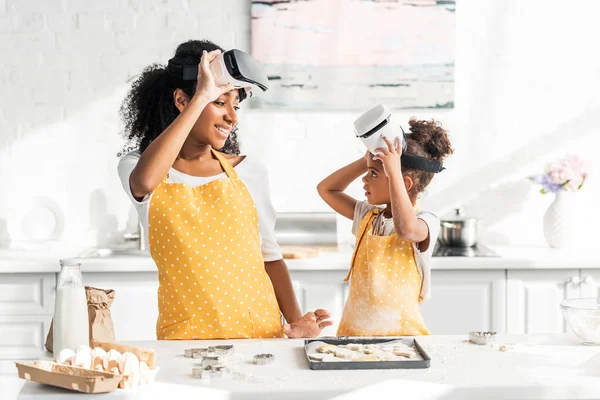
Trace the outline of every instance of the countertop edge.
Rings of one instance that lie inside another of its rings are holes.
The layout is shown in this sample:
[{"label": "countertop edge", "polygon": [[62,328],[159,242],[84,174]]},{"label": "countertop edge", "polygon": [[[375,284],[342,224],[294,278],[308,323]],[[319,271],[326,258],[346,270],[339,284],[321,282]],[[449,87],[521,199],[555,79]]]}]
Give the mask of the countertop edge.
[{"label": "countertop edge", "polygon": [[[488,246],[497,253],[500,257],[433,257],[432,270],[533,270],[546,269],[550,270],[563,269],[600,269],[600,255],[581,250],[554,249],[546,247],[518,246]],[[56,273],[60,272],[59,259],[65,255],[55,252],[7,250],[0,250],[0,273]],[[156,268],[150,256],[136,256],[128,255],[90,258],[82,257],[82,272],[86,273],[143,272],[156,272]],[[348,271],[352,254],[350,247],[336,252],[321,252],[318,257],[285,259],[289,271]]]}]

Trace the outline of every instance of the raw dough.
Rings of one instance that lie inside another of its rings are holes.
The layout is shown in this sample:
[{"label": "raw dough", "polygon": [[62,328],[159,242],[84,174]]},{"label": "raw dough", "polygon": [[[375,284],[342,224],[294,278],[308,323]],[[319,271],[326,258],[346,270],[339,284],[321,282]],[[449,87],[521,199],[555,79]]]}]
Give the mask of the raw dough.
[{"label": "raw dough", "polygon": [[335,353],[338,348],[337,347],[337,346],[330,344],[323,344],[325,345],[321,345],[318,349],[318,352],[323,353]]},{"label": "raw dough", "polygon": [[398,339],[376,344],[368,344],[364,345],[356,343],[350,343],[338,346],[319,341],[309,343],[306,347],[307,356],[313,361],[317,361],[328,362],[332,361],[336,362],[347,361],[404,361],[408,359],[420,359],[419,355],[414,347],[407,345]]}]

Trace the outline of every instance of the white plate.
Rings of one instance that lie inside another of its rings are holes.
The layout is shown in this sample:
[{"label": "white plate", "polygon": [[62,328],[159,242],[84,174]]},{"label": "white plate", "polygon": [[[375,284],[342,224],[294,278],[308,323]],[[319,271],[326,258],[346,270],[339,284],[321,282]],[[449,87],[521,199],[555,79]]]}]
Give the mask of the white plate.
[{"label": "white plate", "polygon": [[31,199],[26,200],[12,208],[7,218],[7,228],[11,241],[23,241],[40,242],[60,239],[64,231],[64,214],[58,204],[50,198],[45,196],[37,196]]}]

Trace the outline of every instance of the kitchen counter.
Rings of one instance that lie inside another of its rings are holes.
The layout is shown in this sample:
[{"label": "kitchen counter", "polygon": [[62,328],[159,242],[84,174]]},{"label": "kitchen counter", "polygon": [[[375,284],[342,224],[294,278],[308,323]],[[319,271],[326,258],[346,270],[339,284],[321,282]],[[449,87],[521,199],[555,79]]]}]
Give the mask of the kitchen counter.
[{"label": "kitchen counter", "polygon": [[[522,269],[587,269],[600,268],[600,253],[591,251],[575,250],[560,250],[547,247],[515,246],[487,246],[501,257],[435,257],[432,266],[433,270],[452,270],[456,269],[475,270]],[[58,260],[63,257],[73,256],[73,254],[44,251],[0,250],[0,273],[58,273],[60,269]],[[155,265],[148,255],[113,255],[104,257],[83,258],[82,272],[137,272],[156,271]],[[352,252],[351,248],[344,248],[337,251],[320,252],[318,257],[285,260],[290,270],[348,270]]]},{"label": "kitchen counter", "polygon": [[[389,398],[390,391],[402,394],[403,398],[418,399],[589,399],[600,397],[600,347],[583,346],[573,335],[503,335],[496,338],[492,345],[480,346],[468,343],[465,336],[433,336],[417,338],[432,359],[430,368],[418,370],[381,370],[311,371],[304,354],[302,340],[160,341],[128,343],[136,346],[156,349],[159,370],[155,384],[131,390],[120,390],[101,397],[106,399],[155,398],[202,398],[261,399],[362,399],[369,397]],[[215,344],[232,343],[236,354],[228,364],[230,372],[209,382],[192,378],[191,369],[198,361],[182,357],[184,349]],[[25,382],[18,399],[23,400],[90,399],[90,396],[29,382]],[[250,363],[252,355],[265,352],[275,354],[275,361],[272,365],[260,366]],[[501,344],[509,344],[509,351],[499,351]]]}]

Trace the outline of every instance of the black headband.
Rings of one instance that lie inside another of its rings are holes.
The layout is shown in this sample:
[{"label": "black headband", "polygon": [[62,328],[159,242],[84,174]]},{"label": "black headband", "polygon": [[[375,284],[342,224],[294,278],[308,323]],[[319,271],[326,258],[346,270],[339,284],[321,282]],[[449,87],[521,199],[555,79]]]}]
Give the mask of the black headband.
[{"label": "black headband", "polygon": [[[167,73],[173,78],[185,81],[196,81],[198,76],[198,64],[195,59],[189,57],[181,61],[174,58],[170,59],[167,66]],[[238,89],[239,101],[240,102],[247,98],[246,90],[242,89]]]},{"label": "black headband", "polygon": [[445,169],[441,162],[410,154],[403,153],[401,156],[401,164],[409,168],[433,173],[438,173]]},{"label": "black headband", "polygon": [[[419,170],[432,173],[438,173],[445,169],[440,161],[434,160],[419,156],[403,152],[401,156],[401,164],[407,167],[412,169]],[[403,139],[407,144],[407,138],[406,134],[400,125],[403,135]]]},{"label": "black headband", "polygon": [[186,81],[192,81],[197,80],[198,72],[198,65],[191,58],[183,60],[177,60],[173,58],[169,60],[167,67],[167,71],[170,76],[174,78]]}]

